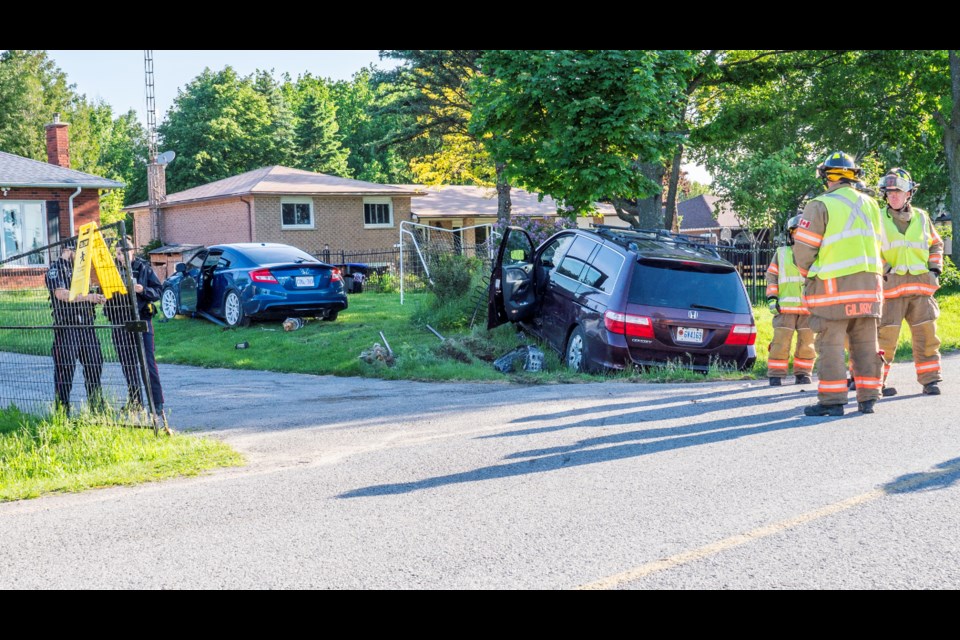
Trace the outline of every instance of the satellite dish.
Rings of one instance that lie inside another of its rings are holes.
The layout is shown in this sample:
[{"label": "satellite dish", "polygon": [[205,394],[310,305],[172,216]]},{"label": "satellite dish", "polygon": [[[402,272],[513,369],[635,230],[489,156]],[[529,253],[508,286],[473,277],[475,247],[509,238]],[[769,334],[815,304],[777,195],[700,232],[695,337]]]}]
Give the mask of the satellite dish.
[{"label": "satellite dish", "polygon": [[162,165],[166,165],[170,163],[174,159],[176,155],[173,150],[163,152],[157,156],[156,163]]}]

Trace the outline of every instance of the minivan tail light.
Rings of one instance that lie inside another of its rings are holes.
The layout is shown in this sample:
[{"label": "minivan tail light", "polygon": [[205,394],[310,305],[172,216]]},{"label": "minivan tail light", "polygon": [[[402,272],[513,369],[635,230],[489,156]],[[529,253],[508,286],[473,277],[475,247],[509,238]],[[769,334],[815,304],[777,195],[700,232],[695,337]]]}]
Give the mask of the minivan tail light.
[{"label": "minivan tail light", "polygon": [[331,281],[335,282],[343,280],[341,270],[337,268],[332,269]]},{"label": "minivan tail light", "polygon": [[725,344],[732,345],[751,345],[755,344],[756,338],[756,325],[734,325],[731,329],[725,341]]},{"label": "minivan tail light", "polygon": [[250,277],[253,282],[260,283],[277,283],[276,277],[267,269],[261,269],[250,272]]},{"label": "minivan tail light", "polygon": [[604,324],[608,331],[615,334],[624,335],[631,337],[650,338],[654,338],[652,318],[644,316],[639,316],[630,314],[607,311],[604,316]]}]

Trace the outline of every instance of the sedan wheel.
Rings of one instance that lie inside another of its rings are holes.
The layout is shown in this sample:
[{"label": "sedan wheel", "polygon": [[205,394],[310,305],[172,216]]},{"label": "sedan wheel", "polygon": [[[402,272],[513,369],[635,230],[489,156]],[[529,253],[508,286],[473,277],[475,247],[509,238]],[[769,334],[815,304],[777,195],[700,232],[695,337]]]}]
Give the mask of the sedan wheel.
[{"label": "sedan wheel", "polygon": [[163,314],[166,319],[172,319],[178,314],[178,306],[176,293],[170,287],[163,290],[161,297],[161,309]]},{"label": "sedan wheel", "polygon": [[233,327],[246,325],[243,310],[239,296],[236,291],[229,291],[224,300],[224,317],[227,325]]}]

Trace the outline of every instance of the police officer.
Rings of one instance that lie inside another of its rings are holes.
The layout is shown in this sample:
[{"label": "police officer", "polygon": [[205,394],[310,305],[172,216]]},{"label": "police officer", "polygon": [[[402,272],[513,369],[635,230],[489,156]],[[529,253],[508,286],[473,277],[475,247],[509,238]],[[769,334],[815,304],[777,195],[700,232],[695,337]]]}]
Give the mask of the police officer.
[{"label": "police officer", "polygon": [[786,227],[786,245],[778,248],[766,272],[766,292],[768,304],[773,317],[772,323],[774,331],[773,339],[769,346],[768,377],[771,386],[781,386],[783,378],[787,376],[791,343],[796,332],[797,340],[793,363],[793,369],[796,384],[808,384],[812,382],[811,376],[816,356],[813,333],[809,327],[809,312],[802,299],[803,278],[794,262],[793,247],[801,216],[796,214],[788,220]]},{"label": "police officer", "polygon": [[941,342],[936,333],[936,320],[939,315],[939,307],[933,295],[939,286],[938,278],[942,270],[943,242],[926,212],[911,205],[911,200],[919,185],[913,182],[909,173],[901,168],[893,168],[880,179],[879,190],[884,194],[887,205],[882,218],[885,230],[882,252],[885,265],[883,313],[879,329],[879,344],[884,356],[882,396],[896,395],[896,389],[884,385],[896,351],[903,320],[910,326],[916,377],[926,395],[940,395],[938,383],[942,381],[939,349]]},{"label": "police officer", "polygon": [[102,408],[101,378],[103,365],[103,356],[100,343],[93,326],[95,322],[95,305],[105,303],[105,297],[97,292],[79,296],[72,302],[69,297],[74,268],[75,240],[70,239],[63,244],[60,257],[52,264],[45,277],[45,284],[50,293],[52,310],[54,335],[52,353],[55,369],[54,376],[56,401],[54,406],[70,415],[70,398],[77,359],[82,364],[87,399],[93,409]]},{"label": "police officer", "polygon": [[794,256],[797,267],[805,278],[804,299],[811,313],[810,328],[814,331],[820,364],[817,404],[804,408],[807,416],[841,416],[847,399],[846,367],[844,360],[844,340],[848,338],[859,412],[873,413],[876,400],[880,397],[882,361],[878,352],[877,328],[883,301],[881,243],[883,231],[880,210],[873,198],[856,190],[854,186],[863,172],[851,155],[838,151],[829,155],[817,168],[818,176],[826,182],[827,192],[809,202],[804,209],[795,237]]},{"label": "police officer", "polygon": [[[164,399],[155,354],[154,332],[151,319],[155,314],[154,303],[160,299],[162,284],[147,261],[137,256],[129,235],[118,240],[115,250],[116,263],[123,281],[127,282],[126,266],[129,262],[134,283],[139,319],[146,321],[147,331],[143,334],[143,348],[149,376],[149,388],[155,411],[162,417]],[[117,326],[112,330],[112,338],[128,388],[127,410],[137,410],[142,408],[141,381],[141,370],[136,335],[124,328]],[[127,322],[134,320],[129,296],[115,295],[104,305],[104,312],[113,325],[123,325]]]}]

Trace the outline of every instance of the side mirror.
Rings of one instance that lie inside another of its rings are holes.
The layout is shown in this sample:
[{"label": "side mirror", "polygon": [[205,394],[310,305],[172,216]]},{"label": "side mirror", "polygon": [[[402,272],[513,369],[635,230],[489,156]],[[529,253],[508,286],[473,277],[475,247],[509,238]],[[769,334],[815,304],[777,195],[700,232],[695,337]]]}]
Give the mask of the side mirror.
[{"label": "side mirror", "polygon": [[175,268],[175,272],[178,273],[185,273],[187,270],[186,266],[184,263],[180,262],[181,263],[176,263]]}]

